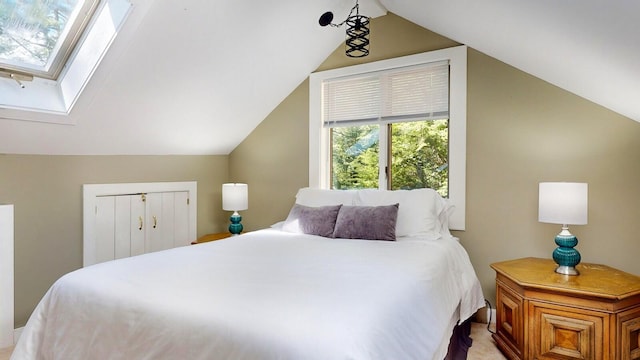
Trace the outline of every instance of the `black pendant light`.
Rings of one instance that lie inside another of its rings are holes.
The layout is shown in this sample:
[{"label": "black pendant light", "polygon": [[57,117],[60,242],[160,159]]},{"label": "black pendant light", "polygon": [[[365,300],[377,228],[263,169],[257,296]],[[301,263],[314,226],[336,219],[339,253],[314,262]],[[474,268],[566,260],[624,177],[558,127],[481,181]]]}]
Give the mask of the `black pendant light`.
[{"label": "black pendant light", "polygon": [[320,26],[325,26],[329,25],[335,27],[339,27],[345,24],[347,25],[346,31],[345,52],[346,56],[357,58],[367,56],[369,53],[369,37],[370,31],[369,27],[370,21],[369,17],[359,14],[359,7],[358,0],[356,0],[356,4],[351,10],[348,17],[342,22],[338,24],[332,23],[333,17],[333,12],[326,12],[320,17],[319,22]]}]

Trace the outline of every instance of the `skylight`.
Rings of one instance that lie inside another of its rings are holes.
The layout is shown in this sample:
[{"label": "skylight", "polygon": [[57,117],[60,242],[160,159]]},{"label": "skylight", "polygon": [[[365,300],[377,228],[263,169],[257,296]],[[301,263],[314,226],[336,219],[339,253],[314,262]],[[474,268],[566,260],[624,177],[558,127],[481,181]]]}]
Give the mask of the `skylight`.
[{"label": "skylight", "polygon": [[[133,6],[130,0],[0,0],[0,119],[10,119],[69,124],[76,123],[68,115],[113,42]],[[141,2],[135,27],[140,22],[151,3]]]},{"label": "skylight", "polygon": [[0,67],[10,71],[51,79],[57,78],[97,5],[100,0],[5,0],[0,2]]},{"label": "skylight", "polygon": [[56,79],[64,65],[97,5],[100,0],[34,0],[28,1],[9,0],[0,2],[0,66],[10,71],[51,79]]}]

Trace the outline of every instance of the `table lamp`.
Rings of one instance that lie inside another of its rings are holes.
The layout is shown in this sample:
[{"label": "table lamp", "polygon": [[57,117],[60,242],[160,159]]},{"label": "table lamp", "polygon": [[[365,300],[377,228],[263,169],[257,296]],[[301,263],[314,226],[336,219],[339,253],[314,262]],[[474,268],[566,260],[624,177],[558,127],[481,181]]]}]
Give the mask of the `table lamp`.
[{"label": "table lamp", "polygon": [[237,211],[239,211],[248,209],[248,185],[240,183],[226,183],[222,185],[222,196],[223,210],[230,211],[234,211],[230,218],[229,232],[235,236],[241,233],[243,229],[243,225],[241,223],[242,218]]},{"label": "table lamp", "polygon": [[539,184],[539,222],[558,224],[562,224],[562,230],[555,238],[555,242],[558,246],[553,253],[553,259],[559,265],[554,272],[567,275],[578,275],[579,273],[575,266],[580,263],[581,258],[580,253],[574,248],[577,244],[578,240],[574,235],[569,232],[568,225],[583,225],[587,224],[588,200],[588,184],[584,183],[554,182],[543,182]]}]

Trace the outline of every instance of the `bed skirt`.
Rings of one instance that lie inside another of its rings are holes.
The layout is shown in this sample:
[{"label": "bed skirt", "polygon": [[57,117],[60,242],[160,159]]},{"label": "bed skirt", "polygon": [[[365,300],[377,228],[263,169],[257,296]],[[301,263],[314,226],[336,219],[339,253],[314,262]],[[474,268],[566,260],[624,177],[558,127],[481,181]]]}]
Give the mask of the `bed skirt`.
[{"label": "bed skirt", "polygon": [[471,330],[471,319],[468,319],[462,323],[455,326],[454,331],[450,340],[447,356],[446,355],[445,360],[463,360],[467,359],[467,355],[468,351],[472,344],[472,340],[470,336]]}]

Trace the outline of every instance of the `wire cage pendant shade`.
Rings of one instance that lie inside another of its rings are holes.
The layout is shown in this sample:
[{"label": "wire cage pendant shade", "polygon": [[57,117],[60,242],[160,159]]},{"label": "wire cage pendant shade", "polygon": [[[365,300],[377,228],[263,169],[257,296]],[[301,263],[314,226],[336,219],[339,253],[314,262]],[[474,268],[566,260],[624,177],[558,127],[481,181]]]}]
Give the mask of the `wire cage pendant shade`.
[{"label": "wire cage pendant shade", "polygon": [[357,14],[358,15],[347,17],[346,23],[347,27],[346,31],[345,52],[347,57],[363,57],[369,55],[369,46],[370,42],[369,40],[370,28],[369,30],[370,19],[365,16]]},{"label": "wire cage pendant shade", "polygon": [[326,12],[320,17],[319,22],[320,26],[325,26],[329,25],[333,27],[339,27],[346,24],[346,29],[345,52],[346,56],[357,58],[367,56],[369,53],[370,18],[359,14],[359,5],[357,0],[356,3],[345,20],[338,24],[332,23],[333,17],[333,12]]}]

